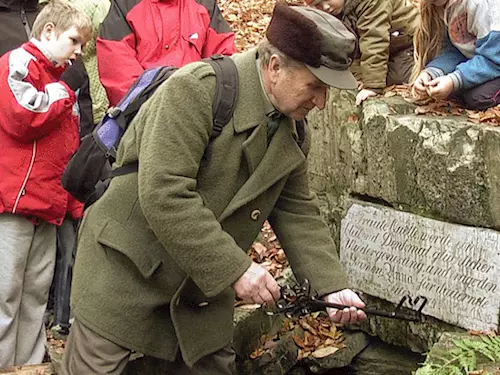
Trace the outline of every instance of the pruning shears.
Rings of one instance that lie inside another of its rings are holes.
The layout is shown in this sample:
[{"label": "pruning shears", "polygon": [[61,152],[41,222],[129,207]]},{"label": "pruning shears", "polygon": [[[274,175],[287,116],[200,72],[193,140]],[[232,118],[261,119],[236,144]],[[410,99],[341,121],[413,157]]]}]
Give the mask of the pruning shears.
[{"label": "pruning shears", "polygon": [[[285,313],[288,317],[306,314],[329,307],[341,310],[351,307],[345,305],[328,302],[318,299],[317,295],[311,292],[311,286],[307,279],[300,285],[293,285],[295,286],[286,285],[281,288],[281,298],[276,302],[279,312]],[[357,308],[363,311],[368,315],[372,315],[395,319],[419,322],[422,320],[422,310],[428,301],[426,297],[420,296],[413,298],[408,295],[404,295],[401,299],[396,307],[393,311],[384,311],[371,308]],[[404,307],[405,303],[413,308],[412,309]]]}]

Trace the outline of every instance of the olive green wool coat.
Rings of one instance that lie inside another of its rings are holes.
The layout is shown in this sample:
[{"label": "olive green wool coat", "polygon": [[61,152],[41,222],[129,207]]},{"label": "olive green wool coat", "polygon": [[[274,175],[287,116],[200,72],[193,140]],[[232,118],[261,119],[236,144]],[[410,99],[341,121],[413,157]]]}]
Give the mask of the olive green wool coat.
[{"label": "olive green wool coat", "polygon": [[314,195],[309,192],[306,157],[301,149],[307,149],[308,137],[300,149],[294,122],[288,118],[283,119],[269,146],[266,139],[267,124],[264,109],[264,97],[256,66],[256,51],[250,51],[233,57],[238,68],[240,82],[238,99],[233,118],[214,141],[209,142],[212,126],[212,106],[215,89],[214,70],[203,62],[189,64],[173,75],[141,109],[122,139],[118,152],[118,165],[139,159],[139,172],[114,178],[104,196],[87,210],[81,227],[72,288],[72,305],[74,314],[82,323],[115,343],[148,355],[173,361],[179,349],[185,362],[190,366],[201,357],[220,349],[232,341],[233,330],[234,292],[231,286],[252,263],[246,252],[258,234],[263,223],[268,217],[298,278],[308,278],[320,295],[347,287],[328,228],[322,221]]}]

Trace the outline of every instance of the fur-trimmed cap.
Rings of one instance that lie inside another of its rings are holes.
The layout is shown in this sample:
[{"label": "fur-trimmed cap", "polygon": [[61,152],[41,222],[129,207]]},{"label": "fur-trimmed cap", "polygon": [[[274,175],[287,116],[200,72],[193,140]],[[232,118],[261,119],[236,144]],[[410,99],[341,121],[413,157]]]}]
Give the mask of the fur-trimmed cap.
[{"label": "fur-trimmed cap", "polygon": [[355,47],[355,36],[334,16],[315,8],[300,6],[288,6],[283,3],[278,3],[274,9],[272,18],[266,32],[266,36],[270,43],[292,59],[302,62],[308,67],[315,76],[327,85],[343,89],[353,89],[357,88],[357,83],[349,68],[352,62],[351,55]]}]

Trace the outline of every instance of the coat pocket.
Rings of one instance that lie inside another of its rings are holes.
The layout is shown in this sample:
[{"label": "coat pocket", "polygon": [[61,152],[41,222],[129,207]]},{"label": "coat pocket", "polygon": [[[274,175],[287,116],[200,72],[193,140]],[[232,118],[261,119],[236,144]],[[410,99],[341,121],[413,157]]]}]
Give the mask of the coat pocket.
[{"label": "coat pocket", "polygon": [[163,261],[160,254],[161,250],[161,244],[157,239],[141,240],[137,232],[131,228],[127,228],[121,224],[110,219],[103,227],[97,239],[99,243],[119,252],[124,255],[133,262],[145,279],[150,278],[161,265]]}]

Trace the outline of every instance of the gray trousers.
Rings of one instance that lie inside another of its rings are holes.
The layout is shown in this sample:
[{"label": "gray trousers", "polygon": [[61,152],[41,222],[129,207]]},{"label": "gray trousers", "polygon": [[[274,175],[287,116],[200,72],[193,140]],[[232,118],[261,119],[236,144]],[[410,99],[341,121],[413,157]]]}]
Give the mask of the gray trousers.
[{"label": "gray trousers", "polygon": [[129,349],[122,347],[103,337],[86,326],[76,318],[71,327],[66,347],[61,370],[63,375],[71,375],[92,374],[96,375],[107,374],[111,375],[130,374],[145,374],[154,375],[158,374],[185,375],[236,375],[235,353],[229,346],[200,359],[191,369],[184,363],[180,355],[173,362],[151,357],[128,362],[132,353]]},{"label": "gray trousers", "polygon": [[43,318],[47,303],[49,288],[53,277],[56,254],[56,228],[53,224],[43,223],[36,226],[23,217],[10,214],[0,214],[0,369],[14,365],[35,364],[41,363],[45,354],[45,345],[46,339]]}]

